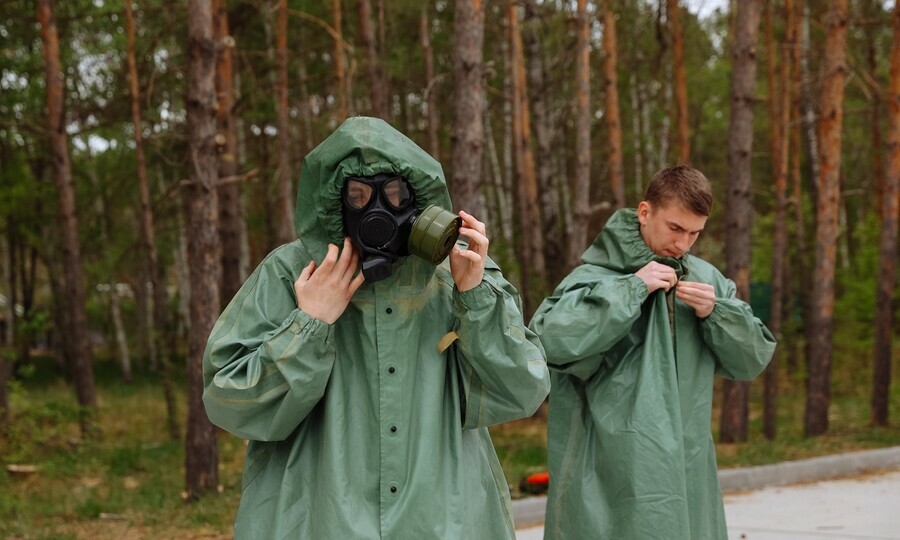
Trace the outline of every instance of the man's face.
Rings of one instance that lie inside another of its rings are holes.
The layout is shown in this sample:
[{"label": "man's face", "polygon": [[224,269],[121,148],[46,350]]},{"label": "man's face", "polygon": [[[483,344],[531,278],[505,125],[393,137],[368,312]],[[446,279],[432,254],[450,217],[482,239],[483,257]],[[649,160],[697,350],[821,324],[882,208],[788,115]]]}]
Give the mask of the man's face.
[{"label": "man's face", "polygon": [[679,258],[689,251],[703,229],[708,218],[686,209],[680,204],[672,203],[665,206],[653,205],[643,200],[638,206],[637,211],[641,226],[640,230],[643,240],[656,256]]}]

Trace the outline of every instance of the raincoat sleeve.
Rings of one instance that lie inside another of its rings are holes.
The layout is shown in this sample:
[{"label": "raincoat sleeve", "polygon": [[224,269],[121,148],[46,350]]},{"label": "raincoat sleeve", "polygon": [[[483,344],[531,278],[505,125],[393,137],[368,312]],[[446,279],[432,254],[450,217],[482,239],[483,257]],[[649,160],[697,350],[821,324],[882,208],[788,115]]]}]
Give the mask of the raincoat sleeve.
[{"label": "raincoat sleeve", "polygon": [[632,274],[601,274],[593,265],[581,265],[561,283],[552,296],[545,299],[533,317],[530,326],[539,336],[547,354],[548,362],[555,370],[586,380],[599,370],[605,362],[612,359],[606,353],[618,342],[627,335],[641,314],[641,306],[648,296],[647,286],[640,278]]},{"label": "raincoat sleeve", "polygon": [[282,440],[288,436],[310,412],[323,396],[333,366],[335,355],[331,326],[298,309],[293,288],[294,274],[300,271],[290,259],[299,257],[284,257],[284,250],[292,249],[289,245],[270,255],[256,270],[239,291],[220,317],[213,329],[203,358],[204,384],[203,399],[208,416],[213,423],[240,437],[260,441]]},{"label": "raincoat sleeve", "polygon": [[535,412],[549,393],[550,379],[543,348],[535,334],[525,326],[518,302],[518,292],[504,278],[497,267],[492,264],[487,267],[482,283],[470,290],[462,293],[454,288],[453,309],[458,325],[457,363],[461,374],[464,406],[463,428],[478,428],[530,416]]},{"label": "raincoat sleeve", "polygon": [[724,278],[724,285],[716,287],[716,304],[710,315],[700,323],[704,341],[716,356],[716,373],[731,380],[750,380],[759,375],[768,364],[775,350],[776,342],[772,334],[759,319],[754,316],[749,305],[736,297],[736,287],[733,281]]}]

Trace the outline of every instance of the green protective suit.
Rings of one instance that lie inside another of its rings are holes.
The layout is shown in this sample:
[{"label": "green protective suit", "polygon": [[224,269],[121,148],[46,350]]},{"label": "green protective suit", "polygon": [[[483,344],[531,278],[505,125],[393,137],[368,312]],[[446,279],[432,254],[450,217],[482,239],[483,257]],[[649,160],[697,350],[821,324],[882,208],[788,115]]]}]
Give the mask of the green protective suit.
[{"label": "green protective suit", "polygon": [[[707,262],[687,254],[681,259],[656,257],[643,241],[635,209],[617,210],[582,258],[582,262],[540,306],[531,323],[546,349],[553,385],[549,403],[548,438],[550,481],[545,528],[545,539],[658,539],[699,540],[726,539],[727,533],[710,425],[715,373],[736,380],[752,379],[765,368],[775,348],[775,340],[746,303],[735,298],[735,285]],[[647,285],[633,273],[653,260],[673,267],[683,279],[714,285],[717,299],[712,314],[699,320],[692,308],[661,289],[649,295]]]},{"label": "green protective suit", "polygon": [[[293,283],[310,260],[322,261],[329,242],[339,245],[343,238],[340,193],[345,177],[394,172],[410,181],[420,210],[432,203],[450,210],[450,200],[440,165],[410,140],[381,120],[359,117],[348,119],[303,160],[295,222],[299,240],[277,248],[260,264],[226,308],[211,333],[204,359],[204,403],[211,422],[249,441],[243,477],[243,490],[235,524],[236,539],[302,538],[307,539],[491,539],[514,538],[509,491],[486,426],[532,415],[549,392],[549,374],[540,341],[523,323],[517,293],[490,260],[481,284],[461,294],[455,287],[447,259],[438,268],[414,256],[401,258],[387,279],[360,287],[342,316],[331,326],[298,310]],[[441,353],[438,341],[454,330],[459,338]]]}]

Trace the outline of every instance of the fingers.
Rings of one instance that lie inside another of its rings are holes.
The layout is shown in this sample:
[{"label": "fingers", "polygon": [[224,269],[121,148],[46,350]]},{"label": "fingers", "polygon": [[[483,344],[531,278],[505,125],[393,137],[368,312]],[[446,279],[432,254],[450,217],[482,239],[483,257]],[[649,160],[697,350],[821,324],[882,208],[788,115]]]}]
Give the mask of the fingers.
[{"label": "fingers", "polygon": [[296,282],[303,282],[308,281],[314,272],[316,268],[316,262],[313,260],[302,270]]},{"label": "fingers", "polygon": [[479,221],[473,216],[464,211],[460,210],[459,215],[463,221],[464,226],[470,228],[474,229],[481,234],[486,236],[486,229],[485,224]]},{"label": "fingers", "polygon": [[360,286],[362,286],[365,280],[363,273],[360,271],[353,279],[348,286],[348,290],[349,296],[353,297],[352,296]]},{"label": "fingers", "polygon": [[477,264],[481,262],[483,258],[481,254],[476,251],[473,251],[470,247],[470,249],[463,250],[457,247],[453,247],[453,253],[459,256],[467,259],[472,262]]},{"label": "fingers", "polygon": [[353,275],[356,269],[357,258],[355,250],[353,248],[349,237],[344,238],[343,248],[337,261],[334,267],[335,272],[339,278],[349,280]]},{"label": "fingers", "polygon": [[[487,256],[489,245],[489,241],[486,234],[486,227],[484,223],[479,221],[472,215],[464,211],[460,211],[459,216],[463,221],[463,225],[460,229],[460,234],[468,239],[468,249],[474,251],[479,254],[482,258]],[[474,259],[466,257],[478,263],[480,259]]]},{"label": "fingers", "polygon": [[337,246],[333,244],[329,243],[327,249],[327,253],[320,266],[320,270],[324,271],[325,274],[330,274],[334,268],[338,260],[338,255],[339,251]]},{"label": "fingers", "polygon": [[667,292],[678,283],[677,275],[673,268],[653,261],[648,263],[635,274],[643,280],[647,285],[649,292],[652,292],[658,289],[662,289]]}]

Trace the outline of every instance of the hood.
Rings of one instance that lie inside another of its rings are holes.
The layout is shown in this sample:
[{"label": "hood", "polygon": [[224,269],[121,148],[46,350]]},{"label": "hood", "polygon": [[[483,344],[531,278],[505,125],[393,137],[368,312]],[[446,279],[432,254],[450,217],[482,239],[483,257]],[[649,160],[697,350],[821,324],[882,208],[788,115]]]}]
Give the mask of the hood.
[{"label": "hood", "polygon": [[340,246],[344,237],[342,219],[341,187],[348,176],[369,176],[381,173],[396,174],[404,177],[411,185],[416,198],[416,205],[420,212],[432,203],[452,212],[452,206],[441,165],[414,142],[381,119],[366,117],[352,117],[344,121],[341,126],[307,155],[302,164],[296,205],[295,226],[298,237],[316,260],[321,260],[327,251],[327,243],[333,243]]},{"label": "hood", "polygon": [[599,234],[582,256],[582,262],[599,266],[621,273],[630,274],[634,273],[653,260],[674,268],[679,279],[686,274],[688,254],[680,258],[664,257],[655,255],[644,241],[640,233],[640,225],[636,209],[631,208],[617,210],[609,219]]}]

